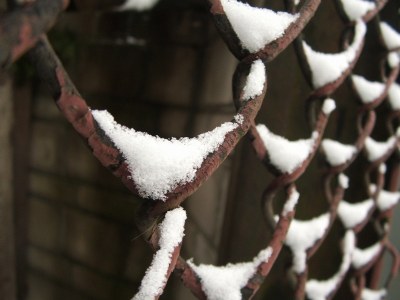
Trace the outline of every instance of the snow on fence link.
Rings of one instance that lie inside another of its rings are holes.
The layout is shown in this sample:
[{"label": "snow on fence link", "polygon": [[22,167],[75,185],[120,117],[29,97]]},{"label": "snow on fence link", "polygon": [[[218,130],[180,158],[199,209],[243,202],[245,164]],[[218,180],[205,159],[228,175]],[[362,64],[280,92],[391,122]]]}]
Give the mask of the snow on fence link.
[{"label": "snow on fence link", "polygon": [[[88,144],[94,156],[133,192],[146,200],[138,222],[155,252],[152,263],[143,279],[140,289],[133,299],[159,299],[173,269],[185,284],[199,299],[247,299],[253,297],[270,271],[284,244],[292,251],[293,263],[288,272],[294,272],[296,280],[293,291],[295,299],[331,299],[342,284],[350,283],[355,299],[380,299],[387,294],[386,289],[397,272],[399,255],[388,238],[390,219],[393,208],[400,200],[400,193],[394,190],[398,165],[394,163],[390,166],[392,177],[387,180],[385,163],[392,154],[398,155],[399,132],[390,127],[391,135],[382,142],[375,141],[371,134],[375,120],[374,108],[387,98],[393,111],[390,122],[399,117],[400,87],[395,83],[399,70],[400,34],[384,21],[377,23],[382,45],[387,51],[382,66],[382,80],[378,82],[369,81],[360,75],[350,75],[362,51],[367,29],[366,23],[377,15],[386,2],[385,0],[336,0],[344,22],[354,30],[340,53],[326,54],[317,51],[318,45],[311,46],[298,37],[319,6],[321,0],[288,1],[289,12],[279,12],[233,0],[210,0],[211,12],[222,37],[235,56],[240,60],[234,78],[234,102],[238,111],[232,120],[194,138],[163,139],[119,125],[107,111],[91,110],[74,86],[46,38],[39,36],[48,30],[59,12],[68,5],[68,1],[38,1],[18,7],[0,20],[0,29],[8,28],[13,19],[16,27],[0,37],[0,63],[3,68],[17,59],[31,47],[29,56],[41,79],[47,82],[61,112]],[[180,245],[182,240],[186,215],[180,204],[200,186],[218,167],[246,132],[259,159],[277,177],[266,187],[262,200],[265,209],[264,213],[274,230],[273,237],[250,262],[230,264],[222,267],[201,264],[197,265],[180,257]],[[266,94],[268,62],[273,59],[296,38],[301,65],[313,91],[307,101],[321,103],[321,110],[317,114],[314,106],[309,106],[316,120],[310,138],[292,142],[269,131],[265,125],[255,125],[254,119]],[[305,171],[319,149],[323,153],[326,161],[325,193],[329,211],[307,221],[294,219],[295,207],[300,197],[294,183]],[[329,97],[348,77],[352,80],[355,99],[360,99],[356,124],[360,136],[354,144],[323,138],[326,125],[336,105]],[[323,242],[337,218],[345,230],[342,239],[343,258],[338,270],[329,280],[308,279],[308,261]],[[366,175],[368,199],[356,202],[344,200],[345,189],[352,184],[343,173],[360,153],[365,154],[370,166]],[[376,280],[367,284],[366,274],[387,250],[393,257],[393,267],[385,286],[379,289]],[[379,239],[371,246],[362,248],[357,245],[357,235],[370,220],[376,221],[381,230]],[[146,10],[157,4],[157,0],[128,0],[115,10]],[[271,204],[277,192],[284,190],[287,196],[281,212],[277,215]],[[344,279],[349,274],[350,282]]]}]

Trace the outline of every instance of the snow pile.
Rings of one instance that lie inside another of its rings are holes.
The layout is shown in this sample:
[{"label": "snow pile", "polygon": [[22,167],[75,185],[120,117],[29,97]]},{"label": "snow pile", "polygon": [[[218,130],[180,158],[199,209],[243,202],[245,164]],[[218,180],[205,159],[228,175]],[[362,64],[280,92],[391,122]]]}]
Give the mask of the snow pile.
[{"label": "snow pile", "polygon": [[283,36],[286,30],[292,23],[296,21],[300,14],[293,15],[285,12],[277,12],[264,8],[253,7],[247,4],[234,0],[220,0],[226,15],[232,27],[239,39],[243,47],[252,53],[259,51],[269,43]]},{"label": "snow pile", "polygon": [[285,216],[289,213],[293,211],[298,202],[298,200],[300,195],[297,190],[293,190],[289,198],[284,205],[282,215]]},{"label": "snow pile", "polygon": [[394,82],[393,82],[388,91],[388,98],[390,105],[393,110],[400,110],[400,85]]},{"label": "snow pile", "polygon": [[318,135],[317,131],[313,133],[311,139],[303,139],[295,141],[290,141],[269,131],[265,125],[259,124],[256,128],[263,142],[270,160],[271,164],[283,173],[291,173],[299,167],[302,163],[311,153]]},{"label": "snow pile", "polygon": [[345,235],[344,239],[343,252],[343,259],[339,271],[335,275],[328,279],[319,281],[317,280],[309,280],[306,284],[306,293],[308,298],[312,300],[319,300],[328,299],[328,297],[337,287],[340,283],[342,279],[345,275],[349,268],[351,263],[351,258],[354,250],[355,240],[355,236],[353,231],[348,230]]},{"label": "snow pile", "polygon": [[388,63],[391,68],[399,67],[400,61],[399,53],[395,52],[390,52],[388,55]]},{"label": "snow pile", "polygon": [[361,300],[381,300],[385,298],[387,294],[387,293],[386,289],[377,290],[367,289],[369,288],[364,288],[362,291],[361,296]]},{"label": "snow pile", "polygon": [[367,199],[363,201],[356,203],[350,203],[343,200],[339,203],[338,210],[338,215],[343,224],[347,229],[351,229],[364,221],[373,207],[374,203],[373,199]]},{"label": "snow pile", "polygon": [[347,189],[349,186],[349,178],[345,175],[342,173],[340,173],[338,177],[338,180],[339,184],[343,189]]},{"label": "snow pile", "polygon": [[343,164],[348,161],[357,153],[357,149],[355,146],[351,145],[347,145],[340,143],[340,142],[329,139],[324,139],[321,144],[322,150],[325,155],[326,159],[331,166],[338,166]]},{"label": "snow pile", "polygon": [[323,104],[322,106],[322,110],[324,114],[328,116],[332,111],[336,109],[336,104],[334,100],[330,98],[326,98],[328,99],[325,99]]},{"label": "snow pile", "polygon": [[363,103],[367,104],[372,102],[378,98],[382,95],[385,89],[385,84],[384,84],[380,82],[375,82],[369,81],[362,77],[357,75],[352,75],[351,77],[354,87],[356,91]]},{"label": "snow pile", "polygon": [[118,7],[117,10],[122,11],[128,10],[132,10],[143,11],[151,9],[152,7],[156,5],[159,0],[126,0],[125,3]]},{"label": "snow pile", "polygon": [[352,260],[352,265],[355,269],[359,269],[363,267],[369,263],[375,258],[378,256],[382,249],[382,244],[379,242],[367,248],[363,249],[355,248],[353,253]]},{"label": "snow pile", "polygon": [[304,272],[306,264],[307,256],[306,251],[314,245],[318,240],[322,238],[326,231],[329,225],[330,217],[329,212],[318,217],[305,221],[293,219],[290,226],[285,240],[285,244],[291,249],[293,256],[293,265],[292,267],[295,272],[299,274]]},{"label": "snow pile", "polygon": [[378,170],[381,174],[385,174],[387,170],[386,164],[382,163],[379,165],[379,169]]},{"label": "snow pile", "polygon": [[200,279],[203,290],[209,300],[223,300],[227,299],[234,300],[242,300],[241,289],[246,286],[249,280],[257,271],[258,266],[262,263],[268,261],[273,252],[272,248],[268,247],[260,252],[253,260],[252,262],[229,264],[225,266],[219,267],[212,265],[202,265],[196,266],[190,259],[188,263]]},{"label": "snow pile", "polygon": [[303,41],[303,49],[312,74],[312,81],[314,88],[319,88],[338,79],[349,67],[356,58],[357,52],[361,46],[366,32],[366,25],[361,21],[357,21],[355,28],[355,35],[352,44],[347,49],[342,52],[334,54],[327,54],[314,51],[308,44]]},{"label": "snow pile", "polygon": [[400,48],[400,34],[389,25],[385,22],[380,22],[380,28],[382,37],[385,44],[388,50],[399,48]]},{"label": "snow pile", "polygon": [[166,282],[166,277],[171,260],[172,254],[174,250],[181,242],[184,235],[184,225],[187,217],[184,209],[180,207],[166,213],[163,221],[159,226],[160,233],[159,250],[155,253],[151,264],[142,280],[141,285],[137,294],[131,299],[133,300],[154,299],[161,294]]},{"label": "snow pile", "polygon": [[197,170],[207,156],[218,148],[223,142],[226,134],[237,128],[238,124],[231,122],[227,122],[209,132],[204,133],[195,138],[165,139],[132,129],[123,126],[115,122],[113,116],[106,111],[98,111],[96,110],[91,112],[101,128],[112,140],[116,147],[120,150],[128,165],[132,178],[136,185],[140,196],[165,201],[167,193],[171,191],[179,185],[189,182],[194,179]]},{"label": "snow pile", "polygon": [[[380,190],[377,199],[377,206],[381,211],[385,211],[391,208],[399,202],[400,198],[400,192],[392,192],[384,190]],[[375,193],[377,188],[375,184],[370,184],[370,191],[371,193]]]},{"label": "snow pile", "polygon": [[396,142],[396,138],[395,137],[391,137],[385,142],[378,142],[374,140],[370,137],[367,137],[365,141],[365,148],[367,152],[367,157],[370,162],[376,161],[377,160],[381,158],[394,146]]},{"label": "snow pile", "polygon": [[243,100],[249,100],[254,98],[262,94],[266,80],[266,71],[264,63],[259,59],[255,61],[254,61],[251,66],[249,75],[247,77],[246,83],[243,90]]},{"label": "snow pile", "polygon": [[344,10],[346,14],[350,21],[355,21],[361,18],[370,11],[375,9],[377,5],[373,2],[362,0],[341,0],[341,3]]}]

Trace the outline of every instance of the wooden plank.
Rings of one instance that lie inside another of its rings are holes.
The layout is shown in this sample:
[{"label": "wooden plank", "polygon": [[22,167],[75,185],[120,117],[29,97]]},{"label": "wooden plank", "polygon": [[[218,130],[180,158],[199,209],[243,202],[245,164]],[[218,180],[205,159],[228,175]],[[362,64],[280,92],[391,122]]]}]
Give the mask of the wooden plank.
[{"label": "wooden plank", "polygon": [[12,153],[11,134],[13,118],[11,91],[11,81],[4,76],[0,80],[0,180],[0,268],[0,299],[5,299],[16,300],[16,294],[15,260],[14,249],[13,207],[12,199],[13,195],[12,184],[13,179],[12,168]]},{"label": "wooden plank", "polygon": [[28,229],[29,204],[28,197],[29,175],[30,131],[31,105],[32,91],[29,83],[26,85],[14,87],[13,92],[14,116],[15,120],[13,128],[13,165],[14,179],[13,183],[14,203],[15,248],[17,275],[17,299],[25,299],[27,290],[26,271],[27,227]]}]

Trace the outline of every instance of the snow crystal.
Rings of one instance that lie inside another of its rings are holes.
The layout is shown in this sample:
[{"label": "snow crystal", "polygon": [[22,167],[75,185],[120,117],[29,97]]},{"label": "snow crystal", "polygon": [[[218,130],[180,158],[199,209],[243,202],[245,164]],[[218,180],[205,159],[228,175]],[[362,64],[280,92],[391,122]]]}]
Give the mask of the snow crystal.
[{"label": "snow crystal", "polygon": [[322,110],[325,115],[330,115],[331,112],[335,109],[336,109],[336,105],[334,100],[330,98],[326,99],[325,98],[322,108]]},{"label": "snow crystal", "polygon": [[321,144],[322,150],[328,162],[331,166],[337,166],[341,165],[350,160],[357,151],[356,147],[352,145],[346,145],[336,141],[329,139],[324,139]]},{"label": "snow crystal", "polygon": [[138,293],[131,300],[155,299],[156,296],[161,294],[166,281],[166,277],[174,249],[180,244],[184,235],[184,225],[187,217],[184,209],[180,207],[166,213],[164,219],[159,226],[160,234],[159,247],[161,248],[154,254],[152,262],[150,266],[146,271],[146,273],[142,280]]},{"label": "snow crystal", "polygon": [[377,290],[367,289],[369,288],[364,288],[362,291],[361,296],[361,300],[381,300],[385,298],[387,294],[387,293],[386,289]]},{"label": "snow crystal", "polygon": [[400,61],[399,53],[395,52],[390,52],[388,55],[388,63],[391,68],[399,67]]},{"label": "snow crystal", "polygon": [[372,102],[380,96],[382,95],[385,89],[385,84],[384,84],[380,82],[375,82],[369,81],[362,77],[357,75],[352,75],[351,78],[354,85],[356,91],[363,103],[367,104],[368,103]]},{"label": "snow crystal", "polygon": [[385,22],[380,22],[380,28],[383,40],[388,50],[394,49],[400,47],[400,34],[389,25]]},{"label": "snow crystal", "polygon": [[254,61],[251,66],[249,75],[247,77],[246,83],[243,90],[243,100],[247,100],[252,99],[262,94],[266,80],[266,72],[264,63],[259,59],[255,61]]},{"label": "snow crystal", "polygon": [[283,173],[290,173],[297,169],[301,164],[310,154],[312,152],[315,141],[318,135],[315,131],[310,139],[303,139],[295,141],[290,141],[280,136],[276,135],[269,131],[265,125],[259,124],[256,128],[267,150],[270,162],[279,170]]},{"label": "snow crystal", "polygon": [[332,54],[321,53],[313,50],[308,44],[303,41],[303,47],[305,55],[311,70],[314,88],[319,88],[331,82],[333,82],[339,78],[356,58],[357,50],[361,47],[366,31],[366,25],[360,20],[356,22],[355,32],[355,36],[351,45],[347,49],[340,53]]},{"label": "snow crystal", "polygon": [[289,198],[286,202],[283,208],[283,216],[286,216],[288,213],[293,211],[295,206],[296,206],[300,195],[297,191],[298,190],[293,190]]},{"label": "snow crystal", "polygon": [[338,210],[338,215],[344,226],[348,229],[353,228],[364,221],[368,215],[368,214],[374,205],[373,199],[367,199],[363,201],[356,203],[350,203],[343,200],[339,203]]},{"label": "snow crystal", "polygon": [[344,240],[344,247],[343,251],[344,253],[342,262],[339,271],[329,279],[320,281],[316,280],[309,280],[306,284],[306,291],[307,297],[311,300],[321,300],[328,299],[327,297],[332,293],[340,282],[350,266],[351,261],[351,257],[354,250],[355,238],[354,231],[348,230],[345,235]]},{"label": "snow crystal", "polygon": [[240,125],[242,125],[244,121],[244,116],[240,114],[238,114],[234,116],[234,118],[235,122],[239,124]]},{"label": "snow crystal", "polygon": [[382,244],[379,242],[377,243],[364,249],[355,248],[353,253],[352,260],[352,264],[355,269],[359,269],[363,267],[373,260],[380,252],[382,248]]},{"label": "snow crystal", "polygon": [[400,85],[394,82],[395,83],[392,83],[388,91],[388,97],[390,105],[393,110],[400,110]]},{"label": "snow crystal", "polygon": [[267,44],[283,36],[284,33],[291,23],[295,22],[299,16],[299,14],[294,15],[284,12],[277,12],[264,8],[253,7],[247,4],[234,0],[220,0],[226,15],[233,29],[241,42],[243,47],[252,53],[259,51]]},{"label": "snow crystal", "polygon": [[225,266],[219,267],[211,265],[202,265],[197,266],[190,260],[187,262],[201,280],[202,288],[209,300],[223,300],[227,299],[234,300],[242,300],[241,290],[256,272],[259,265],[263,262],[268,261],[273,251],[271,247],[268,247],[260,252],[253,260],[252,262],[229,264]]},{"label": "snow crystal", "polygon": [[[397,204],[400,199],[400,192],[392,192],[384,190],[380,190],[380,191],[377,198],[377,207],[382,211],[384,211],[391,208],[392,207]],[[370,184],[370,191],[371,193],[375,193],[376,189],[377,188],[375,184]]]},{"label": "snow crystal", "polygon": [[151,9],[159,0],[126,0],[125,3],[118,7],[117,9],[121,11],[128,10],[132,10],[143,11]]},{"label": "snow crystal", "polygon": [[367,1],[363,0],[341,0],[342,5],[345,12],[349,19],[349,20],[354,21],[361,18],[368,12],[374,9],[375,9],[376,6],[374,2]]},{"label": "snow crystal", "polygon": [[285,240],[285,244],[291,249],[293,256],[293,270],[297,273],[301,273],[305,270],[306,260],[307,256],[306,251],[316,243],[323,236],[326,231],[329,224],[330,218],[329,212],[320,216],[306,221],[298,220],[294,219],[291,223]]},{"label": "snow crystal", "polygon": [[340,173],[338,177],[339,183],[342,188],[347,189],[349,186],[349,178],[345,175],[342,173]]},{"label": "snow crystal", "polygon": [[179,185],[189,182],[195,178],[196,171],[201,165],[206,156],[216,150],[223,142],[226,134],[238,127],[237,123],[227,122],[209,132],[204,133],[195,138],[165,139],[132,129],[123,126],[115,122],[113,116],[106,111],[92,111],[94,117],[100,126],[112,140],[116,146],[121,152],[126,160],[133,179],[137,187],[140,196],[160,200],[166,200],[165,195]]},{"label": "snow crystal", "polygon": [[384,156],[395,144],[396,143],[396,139],[395,137],[391,137],[385,142],[378,142],[374,140],[370,137],[367,137],[365,141],[365,148],[367,152],[367,156],[368,160],[372,162],[377,160]]}]

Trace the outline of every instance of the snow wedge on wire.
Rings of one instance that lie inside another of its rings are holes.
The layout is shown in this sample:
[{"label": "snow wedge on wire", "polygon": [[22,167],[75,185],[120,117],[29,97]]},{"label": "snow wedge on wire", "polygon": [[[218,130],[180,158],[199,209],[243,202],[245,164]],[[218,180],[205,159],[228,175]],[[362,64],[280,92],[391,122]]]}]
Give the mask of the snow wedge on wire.
[{"label": "snow wedge on wire", "polygon": [[[400,198],[400,192],[392,192],[385,190],[380,190],[377,199],[377,206],[380,211],[385,211],[393,207],[399,202]],[[370,184],[369,188],[371,193],[375,193],[376,189],[377,188],[375,184]]]},{"label": "snow wedge on wire", "polygon": [[388,64],[391,68],[395,68],[399,66],[400,62],[400,54],[397,52],[390,52],[389,54],[388,52],[387,60]]},{"label": "snow wedge on wire", "polygon": [[261,95],[263,91],[266,81],[266,69],[264,63],[259,59],[253,62],[250,68],[250,71],[247,77],[245,85],[243,89],[243,94],[242,98],[246,101],[254,98]]},{"label": "snow wedge on wire", "polygon": [[362,18],[365,15],[369,12],[375,9],[376,9],[376,5],[374,2],[363,0],[340,0],[343,10],[350,21],[355,21]]},{"label": "snow wedge on wire", "polygon": [[363,201],[355,203],[350,203],[344,200],[341,200],[338,207],[338,215],[345,228],[351,229],[362,223],[368,217],[369,213],[374,206],[374,202],[373,199],[367,199]]},{"label": "snow wedge on wire", "polygon": [[311,78],[314,88],[318,89],[339,79],[354,63],[357,58],[357,54],[361,51],[361,49],[366,31],[366,25],[360,20],[356,22],[355,31],[355,35],[352,43],[347,49],[342,52],[333,54],[314,51],[304,40],[302,43],[302,47],[311,72]]},{"label": "snow wedge on wire", "polygon": [[393,111],[394,110],[400,110],[400,85],[394,82],[390,87],[388,91],[388,97],[389,103]]},{"label": "snow wedge on wire", "polygon": [[160,238],[158,243],[159,248],[155,254],[154,254],[152,262],[150,266],[146,271],[145,275],[142,280],[138,293],[131,300],[155,299],[161,294],[166,283],[168,271],[171,261],[172,254],[182,241],[184,234],[184,227],[187,216],[185,210],[180,207],[166,213],[164,219],[160,225],[159,224]]},{"label": "snow wedge on wire", "polygon": [[381,97],[385,90],[386,85],[380,82],[371,81],[367,80],[363,77],[358,75],[352,75],[351,78],[354,88],[358,95],[360,99],[364,104],[368,104]]},{"label": "snow wedge on wire", "polygon": [[256,127],[260,136],[267,151],[269,162],[278,170],[283,173],[291,173],[301,166],[302,162],[305,161],[312,152],[316,141],[318,137],[318,133],[314,131],[310,139],[302,139],[295,141],[290,141],[283,137],[272,133],[264,124],[260,124]]},{"label": "snow wedge on wire", "polygon": [[[299,220],[293,219],[291,223],[285,240],[285,244],[290,248],[293,255],[293,261],[292,268],[295,272],[299,274],[305,271],[307,256],[307,250],[310,248],[320,239],[324,236],[329,225],[330,219],[329,212],[309,220]],[[276,216],[277,221],[278,220],[279,216]]]},{"label": "snow wedge on wire", "polygon": [[283,36],[287,28],[298,19],[299,14],[292,14],[285,12],[275,12],[269,9],[253,7],[248,4],[234,0],[221,0],[222,7],[233,29],[240,41],[243,48],[247,50],[251,53],[254,53],[264,48],[266,45]]},{"label": "snow wedge on wire", "polygon": [[364,288],[361,293],[361,300],[381,300],[386,298],[387,293],[386,289],[374,290],[366,288]]},{"label": "snow wedge on wire", "polygon": [[382,39],[386,48],[389,50],[393,50],[398,49],[400,48],[400,35],[395,29],[385,22],[380,22],[379,25],[381,33]]},{"label": "snow wedge on wire", "polygon": [[376,243],[364,249],[356,248],[354,250],[352,258],[352,266],[356,269],[360,269],[367,265],[375,259],[381,252],[383,248],[381,241]]},{"label": "snow wedge on wire", "polygon": [[[93,110],[92,114],[99,125],[111,139],[115,145],[122,153],[127,163],[132,179],[137,187],[140,197],[165,201],[167,193],[172,191],[178,186],[190,182],[195,178],[196,172],[201,166],[206,157],[217,149],[224,141],[226,135],[235,129],[240,125],[237,121],[224,123],[213,130],[202,134],[194,138],[165,139],[132,129],[121,125],[115,122],[113,116],[106,111]],[[240,122],[241,118],[235,118]]]},{"label": "snow wedge on wire", "polygon": [[348,230],[345,235],[344,239],[343,248],[343,257],[342,262],[339,269],[337,273],[330,278],[325,280],[317,280],[313,279],[308,281],[306,284],[306,294],[308,299],[312,300],[316,300],[331,299],[327,298],[333,294],[338,288],[347,272],[349,268],[351,263],[351,259],[355,246],[355,236],[353,231]]},{"label": "snow wedge on wire", "polygon": [[124,3],[117,8],[118,11],[133,10],[140,11],[144,11],[152,9],[159,1],[160,0],[126,0],[125,3]]},{"label": "snow wedge on wire", "polygon": [[231,262],[225,266],[203,265],[205,264],[196,265],[190,260],[187,261],[190,266],[199,278],[204,292],[209,300],[223,300],[227,299],[234,300],[241,300],[242,298],[241,289],[246,286],[249,281],[257,271],[260,264],[267,262],[272,254],[272,248],[268,247],[260,252],[251,262],[245,262],[232,264]]},{"label": "snow wedge on wire", "polygon": [[338,166],[343,164],[349,161],[357,152],[357,148],[353,145],[349,145],[343,144],[337,141],[329,139],[324,139],[321,144],[321,148],[324,155],[328,163],[332,166]]},{"label": "snow wedge on wire", "polygon": [[381,142],[376,141],[370,137],[367,137],[365,141],[365,148],[367,155],[367,159],[371,162],[377,161],[378,160],[385,156],[385,155],[391,151],[391,150],[395,145],[397,141],[397,137],[391,136],[387,141]]}]

